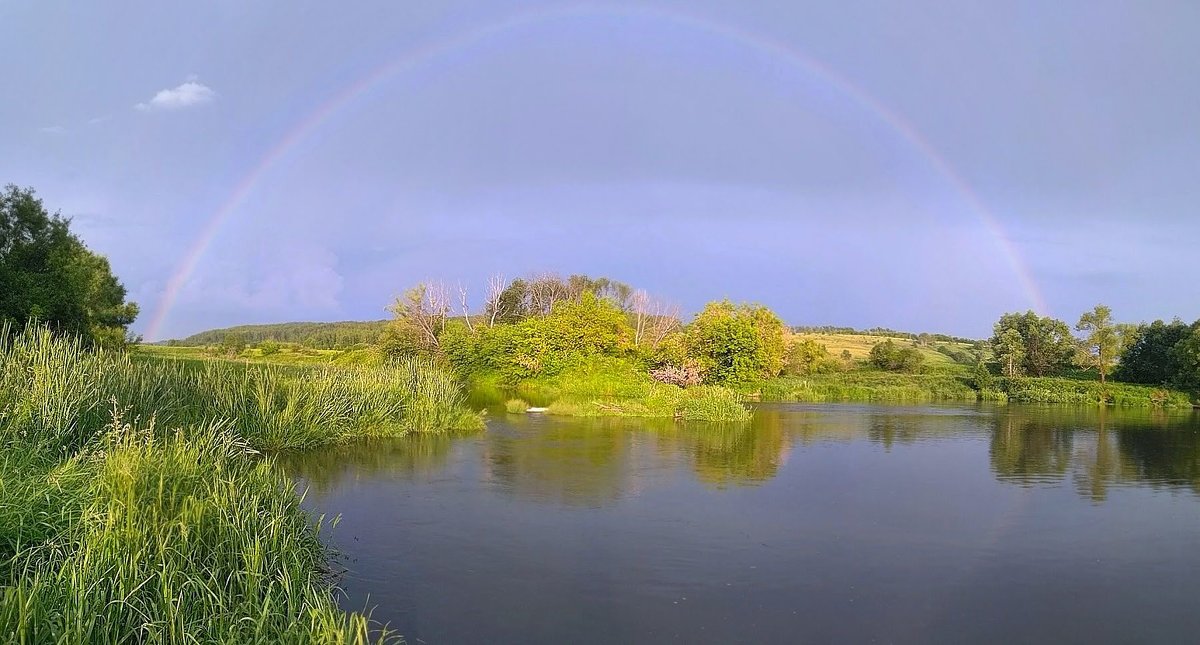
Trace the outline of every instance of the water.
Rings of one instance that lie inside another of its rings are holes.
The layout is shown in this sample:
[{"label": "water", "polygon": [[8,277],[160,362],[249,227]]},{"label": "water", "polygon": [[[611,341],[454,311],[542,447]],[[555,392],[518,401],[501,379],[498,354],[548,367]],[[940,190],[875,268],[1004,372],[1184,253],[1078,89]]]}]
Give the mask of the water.
[{"label": "water", "polygon": [[622,420],[586,420],[493,414],[486,433],[466,438],[422,437],[295,455],[283,463],[310,492],[306,504],[315,511],[343,516],[331,543],[344,554],[346,608],[368,607],[413,642],[445,643],[732,642],[1192,642],[1200,632],[1200,424],[1196,415],[1065,409],[838,405],[761,405],[752,428],[741,430]]}]

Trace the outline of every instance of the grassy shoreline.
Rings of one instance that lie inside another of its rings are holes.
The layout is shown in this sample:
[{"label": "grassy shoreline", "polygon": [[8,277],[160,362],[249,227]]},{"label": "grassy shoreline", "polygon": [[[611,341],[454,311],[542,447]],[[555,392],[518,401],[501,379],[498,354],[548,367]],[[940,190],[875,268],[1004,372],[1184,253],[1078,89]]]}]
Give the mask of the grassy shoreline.
[{"label": "grassy shoreline", "polygon": [[1194,400],[1188,393],[1164,388],[1116,382],[1102,384],[1097,381],[1062,377],[1030,377],[1011,379],[996,379],[988,388],[976,389],[967,373],[942,372],[925,374],[905,374],[859,370],[847,372],[801,377],[781,377],[743,388],[746,395],[765,401],[828,402],[965,402],[988,401],[1000,403],[1079,405],[1104,405],[1121,407],[1172,408],[1193,408]]},{"label": "grassy shoreline", "polygon": [[341,611],[319,531],[327,524],[300,509],[300,496],[266,451],[342,443],[356,438],[480,428],[483,418],[468,407],[454,376],[427,363],[409,362],[369,369],[288,368],[220,362],[166,361],[84,350],[78,342],[57,338],[41,329],[10,336],[0,333],[0,631],[21,642],[237,642],[358,643],[387,639],[388,634],[363,614]]}]

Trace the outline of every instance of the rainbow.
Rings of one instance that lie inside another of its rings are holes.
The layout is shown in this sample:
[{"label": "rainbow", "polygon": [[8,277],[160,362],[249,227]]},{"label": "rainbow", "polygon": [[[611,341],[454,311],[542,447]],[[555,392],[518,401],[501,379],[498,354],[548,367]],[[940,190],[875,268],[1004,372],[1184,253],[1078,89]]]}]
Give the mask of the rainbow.
[{"label": "rainbow", "polygon": [[472,29],[447,40],[415,48],[384,64],[347,86],[298,121],[271,147],[236,185],[227,198],[208,219],[192,246],[186,251],[168,280],[145,332],[147,339],[156,340],[175,302],[218,233],[253,191],[263,176],[331,118],[373,88],[402,73],[414,70],[449,53],[481,43],[491,37],[537,23],[568,17],[605,16],[642,17],[697,31],[770,57],[809,74],[873,115],[921,155],[939,175],[949,182],[974,212],[995,241],[1033,307],[1041,313],[1048,309],[1029,270],[997,219],[967,182],[909,122],[869,93],[820,62],[797,50],[765,37],[676,11],[642,8],[578,5],[548,10],[538,10],[514,15],[502,20]]}]

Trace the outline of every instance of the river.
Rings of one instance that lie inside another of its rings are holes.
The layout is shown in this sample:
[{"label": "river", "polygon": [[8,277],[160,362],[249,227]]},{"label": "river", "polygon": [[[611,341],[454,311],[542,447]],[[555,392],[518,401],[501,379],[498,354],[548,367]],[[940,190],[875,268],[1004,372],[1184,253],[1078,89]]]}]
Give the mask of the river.
[{"label": "river", "polygon": [[1200,635],[1200,420],[1195,413],[1028,407],[761,404],[750,427],[737,428],[618,419],[600,420],[492,413],[486,432],[468,437],[420,436],[288,455],[279,461],[307,492],[306,508],[341,518],[338,527],[323,534],[340,554],[346,609],[373,607],[373,615],[416,643],[742,642],[1186,642]]}]

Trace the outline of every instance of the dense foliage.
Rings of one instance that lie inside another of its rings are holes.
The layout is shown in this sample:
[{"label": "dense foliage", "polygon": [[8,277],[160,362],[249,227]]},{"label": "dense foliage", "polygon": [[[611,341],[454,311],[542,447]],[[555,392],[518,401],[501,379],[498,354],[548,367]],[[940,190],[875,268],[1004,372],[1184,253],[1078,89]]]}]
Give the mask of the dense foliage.
[{"label": "dense foliage", "polygon": [[998,359],[1012,375],[1046,376],[1059,374],[1071,366],[1076,353],[1076,342],[1066,322],[1047,317],[1038,316],[1033,310],[1023,313],[1012,313],[1003,315],[995,326],[991,343]]},{"label": "dense foliage", "polygon": [[878,368],[889,371],[914,373],[920,370],[924,361],[923,355],[913,347],[902,347],[889,338],[888,340],[874,345],[870,353],[870,362]]},{"label": "dense foliage", "polygon": [[698,363],[709,383],[736,384],[771,378],[780,374],[784,366],[785,345],[783,324],[775,314],[764,306],[735,305],[727,300],[708,304],[696,317],[687,330],[687,354]]},{"label": "dense foliage", "polygon": [[31,320],[36,320],[56,331],[77,336],[90,344],[121,346],[126,342],[127,330],[138,314],[137,304],[126,301],[126,290],[113,274],[106,258],[91,251],[69,230],[70,220],[48,212],[32,190],[9,185],[0,194],[0,320],[22,325]]},{"label": "dense foliage", "polygon": [[245,343],[258,345],[265,342],[284,343],[294,343],[317,349],[341,349],[378,343],[381,335],[388,322],[380,321],[305,322],[253,325],[245,325],[204,331],[172,343],[185,346],[220,346],[231,334]]},{"label": "dense foliage", "polygon": [[1177,319],[1169,323],[1159,320],[1149,324],[1139,326],[1121,356],[1119,365],[1114,373],[1114,379],[1133,383],[1162,384],[1172,382],[1181,371],[1180,361],[1181,355],[1175,348],[1192,333],[1195,326],[1190,326]]}]

